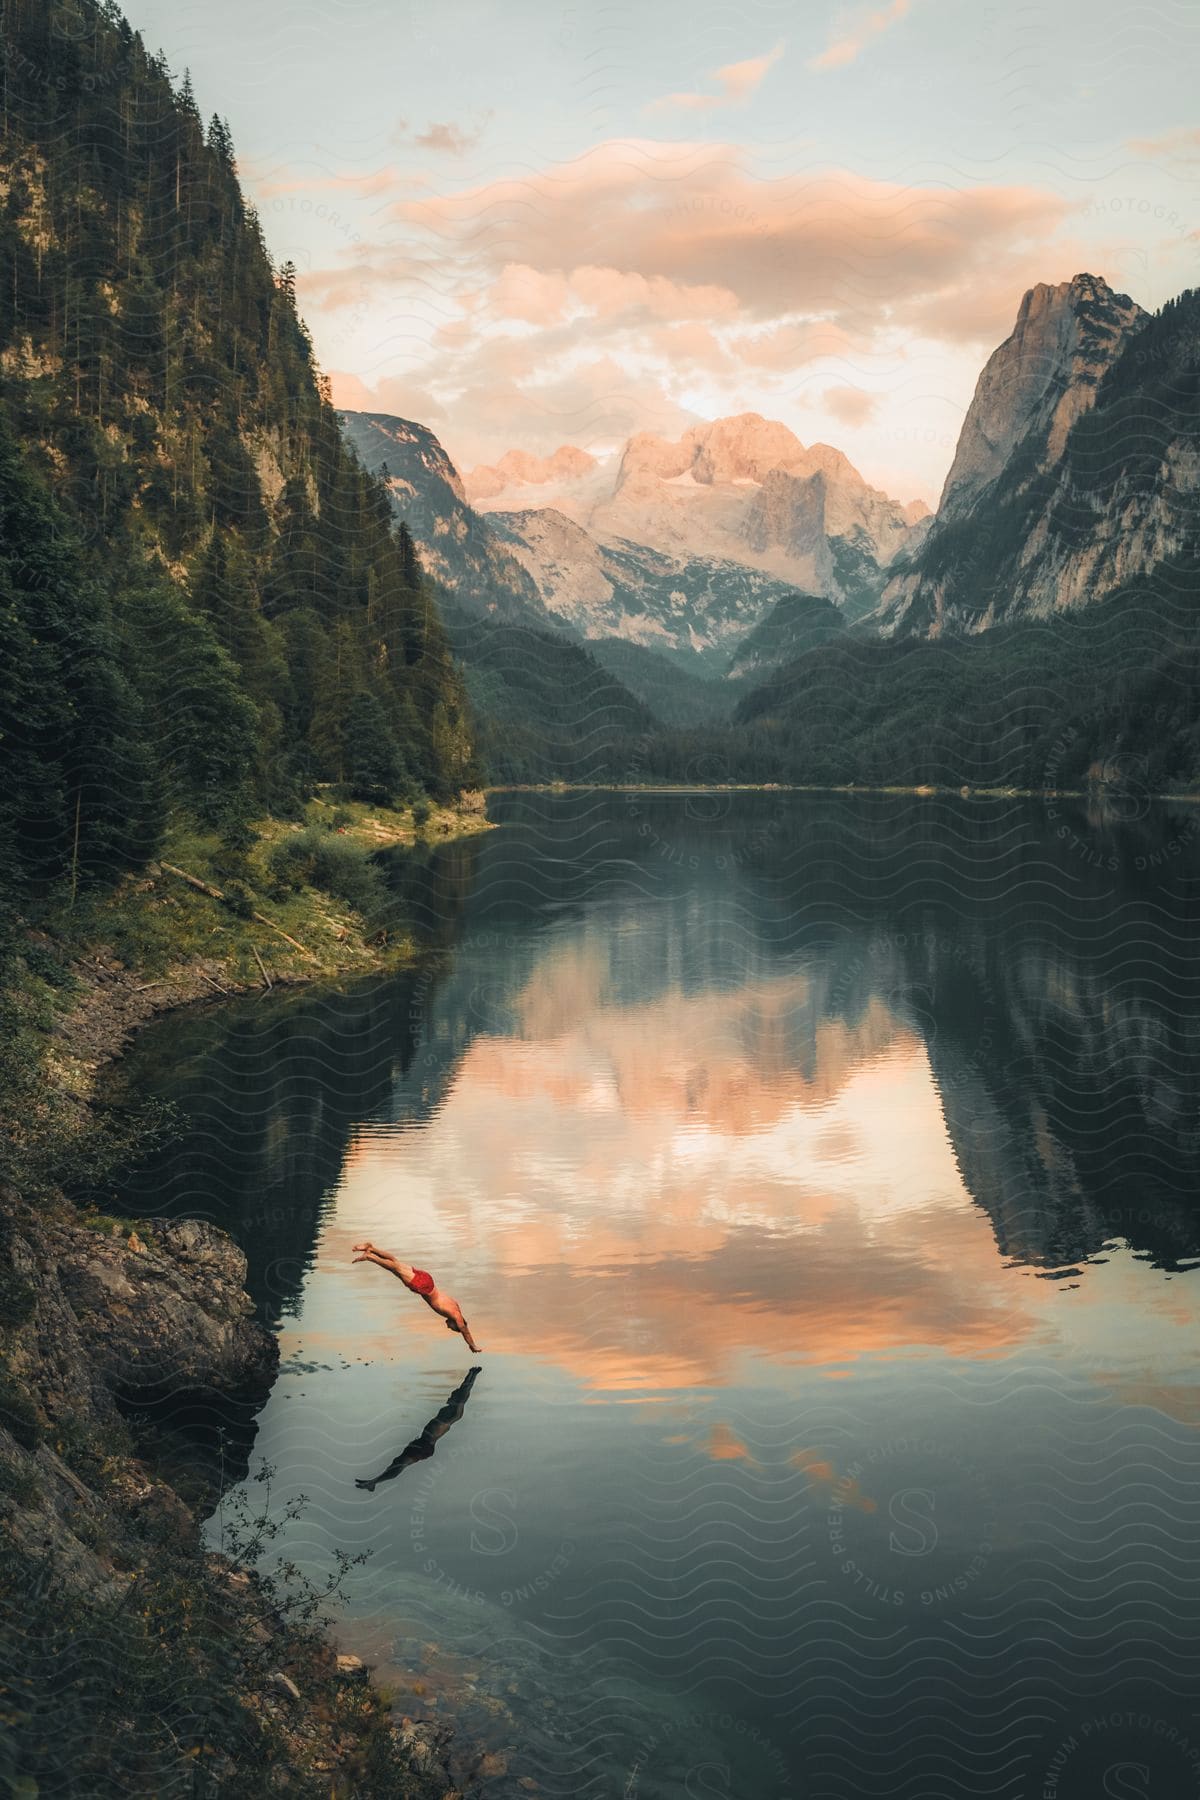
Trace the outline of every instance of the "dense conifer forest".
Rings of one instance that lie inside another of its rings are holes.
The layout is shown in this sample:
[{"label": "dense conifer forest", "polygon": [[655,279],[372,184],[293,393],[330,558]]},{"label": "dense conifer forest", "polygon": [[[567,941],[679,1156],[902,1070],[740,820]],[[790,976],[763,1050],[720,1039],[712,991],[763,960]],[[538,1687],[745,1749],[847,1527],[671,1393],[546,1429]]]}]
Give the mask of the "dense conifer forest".
[{"label": "dense conifer forest", "polygon": [[257,220],[239,187],[227,125],[201,118],[187,77],[178,82],[112,6],[93,0],[3,0],[3,141],[0,153],[0,651],[5,667],[0,720],[6,774],[0,805],[4,866],[21,887],[109,878],[151,855],[168,820],[181,812],[236,839],[253,813],[294,810],[321,779],[365,797],[447,797],[478,777],[461,681],[407,533],[393,524],[385,491],[348,451],[296,307],[294,270],[273,268]]}]

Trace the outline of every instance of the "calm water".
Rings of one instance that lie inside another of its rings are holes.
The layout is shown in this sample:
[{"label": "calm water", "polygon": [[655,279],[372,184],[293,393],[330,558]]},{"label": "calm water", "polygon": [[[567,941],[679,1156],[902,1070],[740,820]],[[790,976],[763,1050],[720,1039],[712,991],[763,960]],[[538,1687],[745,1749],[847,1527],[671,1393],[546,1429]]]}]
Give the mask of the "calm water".
[{"label": "calm water", "polygon": [[[1196,1375],[1200,1240],[1200,963],[1196,950],[1200,814],[1101,822],[1065,807],[778,796],[524,796],[492,801],[501,829],[392,872],[434,951],[419,973],[171,1018],[143,1036],[127,1079],[180,1102],[187,1128],[122,1204],[216,1217],[248,1248],[254,1294],[280,1335],[283,1365],[248,1454],[275,1466],[274,1498],[309,1497],[278,1545],[320,1577],[338,1548],[372,1555],[348,1582],[343,1640],[392,1672],[407,1711],[451,1714],[500,1758],[488,1794],[742,1800],[1147,1795],[1200,1793],[1200,1498]],[[363,1236],[415,1260],[459,1297],[485,1352],[478,1360],[390,1276],[349,1258]],[[410,1444],[435,1452],[391,1467]]]}]

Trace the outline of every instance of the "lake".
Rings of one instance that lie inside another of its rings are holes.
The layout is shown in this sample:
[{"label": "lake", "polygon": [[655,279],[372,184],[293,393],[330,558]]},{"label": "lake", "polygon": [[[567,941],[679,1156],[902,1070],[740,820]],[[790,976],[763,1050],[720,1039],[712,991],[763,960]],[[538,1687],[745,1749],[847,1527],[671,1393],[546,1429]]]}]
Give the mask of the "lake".
[{"label": "lake", "polygon": [[[170,1015],[142,1035],[121,1072],[131,1090],[176,1101],[180,1134],[129,1182],[120,1209],[215,1218],[247,1248],[253,1295],[282,1342],[279,1380],[234,1455],[234,1475],[272,1465],[272,1506],[307,1496],[274,1545],[321,1581],[340,1550],[371,1555],[346,1580],[339,1636],[391,1678],[406,1712],[444,1714],[492,1755],[486,1794],[738,1800],[1183,1795],[1200,1792],[1200,1467],[1197,1388],[1200,1120],[1200,809],[1139,808],[1114,819],[1074,803],[700,792],[491,796],[496,831],[390,864],[395,891],[428,947],[415,971]],[[364,1237],[423,1267],[460,1300],[484,1354],[477,1358],[389,1274],[350,1257]]]}]

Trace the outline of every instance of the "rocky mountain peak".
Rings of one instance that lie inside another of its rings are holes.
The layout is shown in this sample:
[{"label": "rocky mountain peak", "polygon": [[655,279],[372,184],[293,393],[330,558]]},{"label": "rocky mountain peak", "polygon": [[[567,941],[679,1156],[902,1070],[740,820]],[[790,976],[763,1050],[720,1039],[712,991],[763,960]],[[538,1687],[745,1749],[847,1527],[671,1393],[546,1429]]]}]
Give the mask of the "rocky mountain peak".
[{"label": "rocky mountain peak", "polygon": [[963,516],[984,489],[999,477],[1019,444],[1028,445],[1033,433],[1042,439],[1046,458],[1059,456],[1071,426],[1092,401],[1100,378],[1146,315],[1128,296],[1115,293],[1101,277],[1083,273],[1056,285],[1039,283],[1023,295],[1012,334],[992,354],[982,372],[966,416],[938,510],[939,521]]},{"label": "rocky mountain peak", "polygon": [[514,487],[537,486],[580,480],[598,467],[597,457],[575,446],[563,444],[547,457],[519,449],[509,449],[493,464],[481,464],[467,474],[464,480],[465,493],[472,502],[492,499]]},{"label": "rocky mountain peak", "polygon": [[885,592],[878,625],[884,636],[983,632],[1000,622],[1097,604],[1194,554],[1196,503],[1200,480],[1191,401],[1198,362],[1200,295],[1186,293],[1151,317],[1099,277],[1084,273],[1067,282],[1035,286],[1022,300],[1013,332],[988,360],[969,410],[939,512],[924,536],[910,543]]},{"label": "rocky mountain peak", "polygon": [[782,422],[767,420],[757,413],[744,413],[691,428],[684,436],[683,444],[692,446],[691,471],[695,480],[707,485],[717,482],[762,481],[771,470],[790,467],[804,458],[804,446]]},{"label": "rocky mountain peak", "polygon": [[[466,503],[466,494],[458,471],[433,432],[426,426],[383,413],[344,413],[342,419],[357,421],[360,435],[373,434],[375,454],[370,466],[377,469],[385,463],[394,481],[411,483],[413,465],[419,467],[436,483],[446,485],[459,503]],[[395,456],[388,459],[387,444],[394,446]],[[349,434],[361,453],[362,445],[356,440],[353,431]]]}]

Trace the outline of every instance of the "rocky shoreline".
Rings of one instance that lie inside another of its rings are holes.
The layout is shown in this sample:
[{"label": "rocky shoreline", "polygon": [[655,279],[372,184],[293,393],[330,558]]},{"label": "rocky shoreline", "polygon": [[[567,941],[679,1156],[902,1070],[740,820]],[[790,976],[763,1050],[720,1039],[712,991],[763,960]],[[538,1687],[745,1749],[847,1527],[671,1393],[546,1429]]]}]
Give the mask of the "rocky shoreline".
[{"label": "rocky shoreline", "polygon": [[[279,1359],[275,1339],[254,1317],[243,1252],[217,1227],[201,1221],[123,1221],[82,1213],[64,1194],[0,1184],[0,1522],[9,1542],[0,1591],[0,1710],[8,1728],[0,1742],[0,1772],[18,1792],[88,1796],[168,1793],[405,1796],[407,1800],[455,1800],[474,1791],[446,1727],[397,1714],[358,1658],[338,1656],[311,1603],[297,1606],[245,1556],[212,1554],[200,1536],[201,1502],[183,1497],[157,1470],[153,1443],[129,1424],[180,1402],[212,1410],[265,1398]],[[85,1141],[97,1077],[140,1025],[168,1009],[214,999],[219,966],[186,965],[151,984],[102,953],[76,963],[74,1005],[50,1035],[44,1067],[68,1137]]]}]

